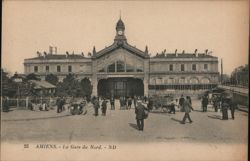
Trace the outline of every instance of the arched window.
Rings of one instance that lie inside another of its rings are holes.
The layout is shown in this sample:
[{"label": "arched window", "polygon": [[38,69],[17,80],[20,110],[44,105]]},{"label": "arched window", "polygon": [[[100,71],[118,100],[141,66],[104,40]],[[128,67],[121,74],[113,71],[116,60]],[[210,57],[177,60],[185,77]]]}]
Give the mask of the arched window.
[{"label": "arched window", "polygon": [[115,63],[112,64],[108,66],[108,72],[115,72]]},{"label": "arched window", "polygon": [[193,78],[190,79],[190,84],[198,84],[199,83],[198,78],[193,77]]},{"label": "arched window", "polygon": [[117,72],[125,72],[125,63],[122,61],[117,61]]},{"label": "arched window", "polygon": [[209,84],[210,82],[211,81],[207,78],[202,78],[201,81],[202,84]]},{"label": "arched window", "polygon": [[183,77],[182,76],[179,80],[180,85],[181,84],[185,84],[186,82],[185,83],[185,78]]}]

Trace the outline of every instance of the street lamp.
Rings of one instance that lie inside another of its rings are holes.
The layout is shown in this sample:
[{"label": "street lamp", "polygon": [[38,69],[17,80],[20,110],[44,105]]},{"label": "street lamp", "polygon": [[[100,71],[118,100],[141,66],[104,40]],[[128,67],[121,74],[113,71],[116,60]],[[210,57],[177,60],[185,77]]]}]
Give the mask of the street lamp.
[{"label": "street lamp", "polygon": [[[20,97],[20,93],[19,84],[22,83],[23,79],[22,81],[22,78],[17,77],[12,80],[17,83],[18,90],[17,93],[19,99]],[[17,98],[17,109],[19,107],[19,103]]]}]

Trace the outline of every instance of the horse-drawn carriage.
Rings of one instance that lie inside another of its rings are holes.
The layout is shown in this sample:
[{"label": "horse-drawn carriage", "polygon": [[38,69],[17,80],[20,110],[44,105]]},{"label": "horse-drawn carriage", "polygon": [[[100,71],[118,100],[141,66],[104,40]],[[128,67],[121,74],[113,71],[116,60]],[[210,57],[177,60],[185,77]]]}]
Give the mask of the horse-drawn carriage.
[{"label": "horse-drawn carriage", "polygon": [[72,115],[77,115],[84,114],[88,111],[86,111],[86,106],[85,108],[86,104],[86,101],[74,101],[70,103],[68,107],[70,112]]}]

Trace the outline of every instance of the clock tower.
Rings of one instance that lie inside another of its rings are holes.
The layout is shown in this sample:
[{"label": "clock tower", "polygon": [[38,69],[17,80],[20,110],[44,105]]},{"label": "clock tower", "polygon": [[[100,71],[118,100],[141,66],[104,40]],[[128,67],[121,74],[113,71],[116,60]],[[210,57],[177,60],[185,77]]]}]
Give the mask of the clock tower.
[{"label": "clock tower", "polygon": [[124,31],[125,31],[125,26],[122,20],[120,19],[122,18],[120,18],[117,23],[116,26],[116,35],[114,41],[118,43],[119,44],[123,44],[121,43],[126,42],[126,39]]}]

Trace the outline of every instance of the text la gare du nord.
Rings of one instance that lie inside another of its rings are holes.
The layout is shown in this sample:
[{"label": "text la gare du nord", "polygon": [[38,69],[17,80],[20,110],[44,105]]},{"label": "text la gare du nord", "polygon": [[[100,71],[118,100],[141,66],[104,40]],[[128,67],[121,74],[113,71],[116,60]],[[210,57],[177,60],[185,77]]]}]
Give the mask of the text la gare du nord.
[{"label": "text la gare du nord", "polygon": [[60,145],[56,144],[37,144],[36,147],[36,149],[91,149],[96,150],[109,149],[113,150],[117,148],[117,146],[115,145],[99,145],[101,144],[97,145],[92,144],[90,145],[82,145],[68,144],[70,145],[64,144]]}]

